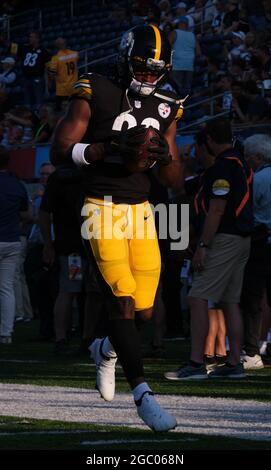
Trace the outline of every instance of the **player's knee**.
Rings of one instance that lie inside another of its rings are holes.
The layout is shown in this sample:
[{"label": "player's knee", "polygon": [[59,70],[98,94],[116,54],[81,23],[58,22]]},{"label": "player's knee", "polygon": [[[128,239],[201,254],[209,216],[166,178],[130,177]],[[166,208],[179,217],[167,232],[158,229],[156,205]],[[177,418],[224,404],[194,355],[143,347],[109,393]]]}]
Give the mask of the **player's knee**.
[{"label": "player's knee", "polygon": [[151,308],[144,309],[136,312],[136,315],[141,322],[146,322],[151,320],[153,312],[153,307],[149,307]]},{"label": "player's knee", "polygon": [[110,314],[110,320],[133,320],[135,316],[135,305],[134,300],[132,297],[128,296],[124,296],[120,297],[115,297]]},{"label": "player's knee", "polygon": [[136,283],[132,276],[130,274],[119,279],[116,283],[113,289],[114,294],[118,297],[124,297],[128,296],[133,297],[134,293],[136,289]]}]

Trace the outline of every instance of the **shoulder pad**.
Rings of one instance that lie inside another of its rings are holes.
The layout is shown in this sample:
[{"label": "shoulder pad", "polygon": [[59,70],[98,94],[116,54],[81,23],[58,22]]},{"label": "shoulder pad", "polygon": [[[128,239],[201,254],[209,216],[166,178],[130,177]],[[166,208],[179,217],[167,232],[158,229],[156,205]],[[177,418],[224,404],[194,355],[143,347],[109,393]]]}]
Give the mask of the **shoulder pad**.
[{"label": "shoulder pad", "polygon": [[80,98],[84,99],[88,101],[91,101],[92,95],[92,87],[90,81],[90,76],[89,74],[85,74],[81,76],[80,77],[77,82],[73,85],[73,89],[71,95],[71,97]]},{"label": "shoulder pad", "polygon": [[162,101],[166,101],[170,103],[178,104],[179,101],[176,94],[170,91],[161,89],[156,92],[152,95]]}]

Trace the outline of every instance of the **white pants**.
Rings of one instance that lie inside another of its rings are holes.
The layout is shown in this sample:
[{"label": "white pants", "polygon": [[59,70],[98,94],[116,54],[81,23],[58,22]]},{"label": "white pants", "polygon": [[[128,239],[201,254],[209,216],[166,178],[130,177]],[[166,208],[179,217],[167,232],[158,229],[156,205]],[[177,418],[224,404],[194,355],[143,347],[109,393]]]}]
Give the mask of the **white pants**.
[{"label": "white pants", "polygon": [[0,336],[12,336],[15,314],[15,298],[14,285],[16,265],[20,256],[21,242],[0,242],[0,319]]}]

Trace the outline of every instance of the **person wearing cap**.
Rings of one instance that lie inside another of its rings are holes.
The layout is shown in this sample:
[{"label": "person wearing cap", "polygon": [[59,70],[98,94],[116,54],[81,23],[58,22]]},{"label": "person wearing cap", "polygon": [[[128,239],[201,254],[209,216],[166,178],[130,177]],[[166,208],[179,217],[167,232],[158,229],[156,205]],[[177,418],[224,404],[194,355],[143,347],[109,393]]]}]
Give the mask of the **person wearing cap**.
[{"label": "person wearing cap", "polygon": [[188,31],[189,22],[187,16],[181,16],[178,20],[178,25],[175,30],[170,33],[169,37],[169,41],[173,49],[173,69],[171,73],[171,80],[179,95],[183,97],[190,93],[193,76],[195,56],[200,54],[200,49],[197,43],[195,35],[190,31]]},{"label": "person wearing cap", "polygon": [[244,43],[246,35],[245,34],[243,31],[239,31],[237,32],[233,32],[232,35],[232,41],[233,47],[230,51],[230,55],[232,60],[236,60],[237,59],[244,53],[245,49],[245,43]]},{"label": "person wearing cap", "polygon": [[16,80],[17,76],[14,70],[15,64],[15,59],[12,57],[5,57],[1,62],[3,70],[3,71],[0,75],[0,86],[1,88],[5,88],[8,86],[12,85]]},{"label": "person wearing cap", "polygon": [[1,61],[2,69],[2,73],[0,73],[0,106],[1,112],[5,112],[9,109],[10,105],[10,96],[12,88],[16,85],[17,77],[15,70],[15,59],[12,57],[6,57]]},{"label": "person wearing cap", "polygon": [[194,20],[192,16],[187,14],[187,6],[185,2],[180,2],[176,5],[175,10],[175,19],[173,22],[173,24],[177,27],[178,24],[181,17],[185,16],[188,20],[188,31],[194,31]]}]

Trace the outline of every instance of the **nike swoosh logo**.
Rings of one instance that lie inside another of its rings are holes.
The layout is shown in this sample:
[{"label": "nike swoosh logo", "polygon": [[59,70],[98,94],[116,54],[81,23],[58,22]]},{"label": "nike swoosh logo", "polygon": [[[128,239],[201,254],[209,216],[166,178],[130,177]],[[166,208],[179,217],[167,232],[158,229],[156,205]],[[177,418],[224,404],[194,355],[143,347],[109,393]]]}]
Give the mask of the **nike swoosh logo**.
[{"label": "nike swoosh logo", "polygon": [[148,216],[144,216],[144,220],[147,220],[150,216],[149,214]]}]

